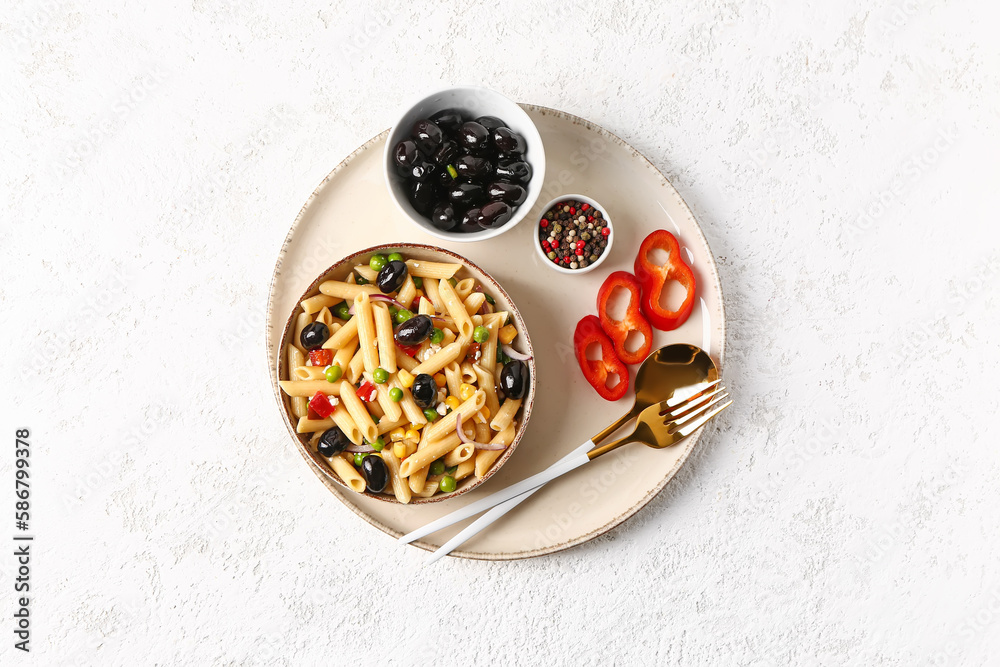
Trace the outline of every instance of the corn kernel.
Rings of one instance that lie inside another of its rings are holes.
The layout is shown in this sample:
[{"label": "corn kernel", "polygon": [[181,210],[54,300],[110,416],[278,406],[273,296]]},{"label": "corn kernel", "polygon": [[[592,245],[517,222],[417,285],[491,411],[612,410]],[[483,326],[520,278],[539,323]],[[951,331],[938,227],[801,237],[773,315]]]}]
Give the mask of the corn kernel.
[{"label": "corn kernel", "polygon": [[458,398],[454,396],[448,396],[445,401],[445,404],[453,410],[458,408],[461,404]]},{"label": "corn kernel", "polygon": [[390,432],[390,440],[394,442],[402,440],[407,436],[405,436],[406,432],[405,429],[401,427],[397,427]]},{"label": "corn kernel", "polygon": [[438,387],[444,387],[447,382],[446,378],[444,374],[439,373],[433,376],[435,382]]},{"label": "corn kernel", "polygon": [[463,401],[469,399],[475,394],[476,390],[472,385],[463,382],[460,386],[460,396]]},{"label": "corn kernel", "polygon": [[396,458],[401,460],[407,457],[407,445],[403,442],[398,442],[393,445],[393,452]]},{"label": "corn kernel", "polygon": [[414,441],[419,441],[421,436],[419,431],[415,429],[410,429],[405,432],[405,440]]},{"label": "corn kernel", "polygon": [[410,423],[409,428],[413,430],[420,431],[424,426],[424,424],[420,424]]},{"label": "corn kernel", "polygon": [[499,341],[503,344],[510,344],[518,335],[516,328],[512,325],[508,324],[500,329],[498,336]]},{"label": "corn kernel", "polygon": [[410,373],[404,369],[398,369],[397,376],[402,387],[406,388],[410,388],[413,384],[414,380],[414,376]]}]

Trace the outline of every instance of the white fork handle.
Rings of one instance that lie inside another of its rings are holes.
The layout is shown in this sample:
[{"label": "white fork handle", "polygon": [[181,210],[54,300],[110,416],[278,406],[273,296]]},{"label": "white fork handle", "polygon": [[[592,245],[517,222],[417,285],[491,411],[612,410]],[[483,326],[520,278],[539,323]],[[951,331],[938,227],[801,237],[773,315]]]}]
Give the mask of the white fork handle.
[{"label": "white fork handle", "polygon": [[537,488],[558,477],[586,463],[590,460],[586,454],[596,446],[589,440],[570,454],[543,471],[457,510],[399,538],[399,543],[406,544],[449,526]]}]

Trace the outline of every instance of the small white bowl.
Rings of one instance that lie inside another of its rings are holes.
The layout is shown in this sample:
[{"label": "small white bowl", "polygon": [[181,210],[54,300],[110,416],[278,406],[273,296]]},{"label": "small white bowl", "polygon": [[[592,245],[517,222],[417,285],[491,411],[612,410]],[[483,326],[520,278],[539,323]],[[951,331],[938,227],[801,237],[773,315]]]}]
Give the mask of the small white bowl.
[{"label": "small white bowl", "polygon": [[[533,232],[533,243],[536,251],[545,265],[551,269],[561,273],[577,275],[589,272],[601,265],[610,254],[613,244],[615,234],[613,222],[606,208],[590,197],[578,194],[566,194],[553,199],[543,207],[541,213],[535,223],[535,228]],[[576,200],[590,205],[591,208],[600,210],[610,232],[607,238],[607,246],[603,252],[596,261],[584,268],[571,269],[558,266],[548,258],[541,244],[538,232],[540,223],[545,214],[556,204],[566,200]]]},{"label": "small white bowl", "polygon": [[[408,108],[392,127],[386,140],[383,167],[384,177],[392,199],[404,216],[427,233],[440,239],[461,242],[471,242],[489,239],[513,229],[530,211],[540,195],[545,174],[545,154],[540,134],[526,112],[514,102],[497,92],[479,86],[463,86],[444,89],[426,96]],[[395,172],[393,149],[398,142],[409,137],[414,123],[439,111],[456,108],[471,120],[484,115],[496,116],[524,138],[527,145],[525,160],[532,168],[532,177],[527,186],[527,199],[516,210],[510,220],[500,228],[468,233],[457,233],[438,230],[410,204],[403,179]]]}]

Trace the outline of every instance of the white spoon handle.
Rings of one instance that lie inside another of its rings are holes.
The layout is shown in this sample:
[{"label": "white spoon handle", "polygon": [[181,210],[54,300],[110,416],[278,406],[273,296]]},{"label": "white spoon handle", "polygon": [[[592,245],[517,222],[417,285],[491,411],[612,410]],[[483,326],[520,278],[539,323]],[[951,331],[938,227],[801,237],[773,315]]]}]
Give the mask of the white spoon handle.
[{"label": "white spoon handle", "polygon": [[399,538],[399,543],[406,544],[449,526],[537,488],[558,477],[590,461],[587,453],[596,446],[589,440],[570,454],[543,471],[457,510]]}]

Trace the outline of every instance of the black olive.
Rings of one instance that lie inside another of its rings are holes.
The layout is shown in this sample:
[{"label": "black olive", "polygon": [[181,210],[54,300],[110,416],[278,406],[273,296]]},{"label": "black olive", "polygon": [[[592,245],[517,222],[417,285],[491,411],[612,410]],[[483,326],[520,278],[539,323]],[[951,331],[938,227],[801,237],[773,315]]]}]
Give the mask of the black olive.
[{"label": "black olive", "polygon": [[402,261],[398,260],[394,260],[387,263],[379,272],[376,279],[376,283],[379,289],[385,294],[390,294],[399,290],[405,281],[408,274],[407,265]]},{"label": "black olive", "polygon": [[428,374],[419,374],[414,379],[413,385],[411,387],[411,393],[416,404],[423,409],[430,409],[435,403],[438,391],[437,386],[432,376]]},{"label": "black olive", "polygon": [[437,164],[443,166],[454,161],[461,154],[458,146],[454,141],[448,140],[444,140],[441,144],[435,151],[432,156],[432,160]]},{"label": "black olive", "polygon": [[331,334],[327,325],[321,322],[314,322],[304,327],[300,335],[300,341],[303,347],[307,350],[311,350],[319,348],[328,340]]},{"label": "black olive", "polygon": [[317,444],[318,453],[325,457],[331,457],[345,450],[351,443],[350,441],[340,428],[335,426],[322,434]]},{"label": "black olive", "polygon": [[430,116],[429,119],[445,132],[454,133],[464,121],[462,115],[457,110],[451,109],[445,109]]},{"label": "black olive", "polygon": [[410,177],[417,182],[421,182],[430,180],[439,168],[435,163],[424,160],[418,160],[410,169]]},{"label": "black olive", "polygon": [[380,493],[387,487],[389,480],[389,475],[387,467],[384,461],[380,456],[370,455],[364,458],[362,462],[362,472],[366,482],[366,490],[372,493]]},{"label": "black olive", "polygon": [[487,204],[482,207],[479,217],[476,221],[482,228],[487,229],[497,228],[502,226],[510,220],[512,213],[511,207],[506,203],[499,201],[495,201]]},{"label": "black olive", "polygon": [[421,343],[429,337],[433,331],[434,326],[430,317],[424,314],[416,315],[400,324],[395,331],[395,339],[400,345],[405,346],[417,345]]},{"label": "black olive", "polygon": [[452,187],[448,189],[448,197],[453,202],[463,206],[476,206],[485,201],[485,191],[482,186],[470,183],[455,183]]},{"label": "black olive", "polygon": [[487,195],[492,200],[505,202],[512,206],[520,206],[527,199],[527,191],[521,186],[516,184],[500,181],[489,184],[487,191]]},{"label": "black olive", "polygon": [[396,164],[404,168],[411,167],[418,161],[418,150],[415,142],[408,140],[404,140],[397,144],[394,151],[394,156]]},{"label": "black olive", "polygon": [[526,149],[526,143],[522,137],[508,128],[498,128],[492,132],[491,140],[494,146],[500,153],[519,156],[524,154]]},{"label": "black olive", "polygon": [[478,123],[486,128],[490,133],[499,128],[506,127],[505,121],[493,116],[482,116],[474,120]]},{"label": "black olive", "polygon": [[481,181],[493,176],[493,166],[487,159],[470,155],[460,157],[454,162],[454,166],[459,176],[471,181]]},{"label": "black olive", "polygon": [[432,121],[427,119],[417,120],[412,129],[411,135],[418,149],[426,155],[431,155],[443,141],[443,134],[439,126]]},{"label": "black olive", "polygon": [[504,365],[499,378],[499,385],[504,394],[509,398],[516,400],[523,398],[528,388],[529,380],[527,367],[524,362],[517,360],[513,360]]},{"label": "black olive", "polygon": [[497,177],[501,179],[525,184],[531,179],[532,173],[531,167],[527,162],[521,161],[501,161],[496,170]]},{"label": "black olive", "polygon": [[471,208],[464,213],[461,217],[461,222],[451,231],[463,233],[479,232],[483,230],[478,224],[478,220],[482,209],[476,208]]},{"label": "black olive", "polygon": [[438,195],[436,186],[430,182],[415,182],[411,188],[409,199],[415,210],[423,215],[427,215],[432,209],[438,199]]},{"label": "black olive", "polygon": [[459,145],[471,153],[475,154],[479,154],[485,151],[489,146],[490,132],[482,125],[475,122],[467,122],[460,126],[455,134]]},{"label": "black olive", "polygon": [[448,231],[455,227],[458,222],[458,216],[454,207],[451,203],[446,202],[436,205],[432,213],[430,220],[432,225],[436,228],[443,231]]}]

